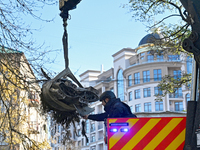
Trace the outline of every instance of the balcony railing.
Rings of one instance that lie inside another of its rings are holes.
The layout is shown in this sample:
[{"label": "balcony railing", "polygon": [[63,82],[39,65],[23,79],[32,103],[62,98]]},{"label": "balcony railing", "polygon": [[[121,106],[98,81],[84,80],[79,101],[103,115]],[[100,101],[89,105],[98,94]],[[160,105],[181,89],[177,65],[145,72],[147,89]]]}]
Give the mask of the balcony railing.
[{"label": "balcony railing", "polygon": [[164,60],[155,60],[142,62],[133,64],[133,65],[128,66],[129,69],[130,67],[139,65],[144,64],[158,62],[182,62],[182,60],[168,60],[162,59]]},{"label": "balcony railing", "polygon": [[169,94],[169,98],[183,98],[183,94],[181,93],[171,93],[173,94]]},{"label": "balcony railing", "polygon": [[98,137],[98,140],[101,140],[105,137]]}]

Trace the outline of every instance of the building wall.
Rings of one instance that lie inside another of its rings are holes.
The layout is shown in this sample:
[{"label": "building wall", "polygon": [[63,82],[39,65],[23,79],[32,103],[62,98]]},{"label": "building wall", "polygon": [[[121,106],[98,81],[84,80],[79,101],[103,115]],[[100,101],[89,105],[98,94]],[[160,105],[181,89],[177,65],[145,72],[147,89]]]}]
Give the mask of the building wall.
[{"label": "building wall", "polygon": [[[13,63],[9,64],[10,61],[5,57],[5,59],[0,58],[1,61],[8,62],[9,66],[2,65],[4,63],[1,63],[1,68],[0,80],[6,82],[7,84],[1,92],[9,93],[8,96],[2,97],[1,94],[0,109],[1,113],[4,114],[6,111],[1,110],[5,110],[5,105],[2,105],[2,101],[8,104],[9,109],[7,111],[8,111],[12,110],[12,114],[15,114],[11,117],[11,121],[12,127],[14,123],[14,125],[16,130],[23,134],[31,140],[35,141],[39,144],[47,142],[48,140],[47,123],[44,116],[41,115],[39,111],[40,100],[39,96],[40,92],[40,87],[38,83],[34,82],[36,80],[32,70],[29,64],[26,59],[25,55],[21,52],[10,49],[3,49],[6,53],[5,55],[11,58],[15,58]],[[5,149],[9,147],[8,141],[3,141],[0,135],[0,149]],[[16,150],[20,150],[24,149],[22,142],[16,138],[17,142],[16,143]],[[3,75],[9,75],[8,79],[4,78]],[[16,135],[13,130],[13,138]],[[1,82],[1,87],[3,87],[3,82]],[[34,81],[31,83],[26,83],[30,81]],[[47,149],[48,145],[47,146],[43,149]],[[2,51],[2,47],[0,47],[1,52]],[[25,137],[24,140],[28,140]],[[8,135],[8,140],[10,137]],[[9,128],[8,132],[9,134]],[[29,143],[29,141],[26,142]],[[3,57],[2,53],[1,54]]]}]

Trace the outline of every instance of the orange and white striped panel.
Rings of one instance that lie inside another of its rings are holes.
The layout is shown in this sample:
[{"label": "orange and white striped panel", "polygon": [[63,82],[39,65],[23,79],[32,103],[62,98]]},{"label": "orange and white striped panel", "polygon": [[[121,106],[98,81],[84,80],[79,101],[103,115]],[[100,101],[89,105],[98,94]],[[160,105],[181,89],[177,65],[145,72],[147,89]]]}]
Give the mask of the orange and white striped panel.
[{"label": "orange and white striped panel", "polygon": [[185,140],[186,118],[187,117],[163,117],[159,118],[111,118],[107,120],[108,148],[108,150],[182,150],[184,146]]}]

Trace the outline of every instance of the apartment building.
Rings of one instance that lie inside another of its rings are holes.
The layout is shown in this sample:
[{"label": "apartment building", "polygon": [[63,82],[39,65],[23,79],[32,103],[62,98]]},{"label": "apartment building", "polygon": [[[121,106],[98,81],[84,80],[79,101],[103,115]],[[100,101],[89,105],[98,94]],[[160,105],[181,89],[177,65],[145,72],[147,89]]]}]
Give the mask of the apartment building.
[{"label": "apartment building", "polygon": [[[168,75],[174,76],[174,78],[178,78],[184,73],[192,73],[192,59],[184,54],[185,53],[177,54],[167,53],[167,48],[155,47],[153,43],[155,38],[157,39],[161,39],[162,35],[157,33],[153,33],[147,35],[140,41],[138,46],[134,49],[130,48],[124,48],[112,55],[113,59],[113,66],[111,69],[104,71],[88,70],[80,75],[82,85],[85,87],[92,86],[98,90],[100,94],[107,90],[113,91],[121,100],[129,105],[133,113],[134,113],[139,117],[183,116],[186,116],[187,103],[190,99],[190,90],[189,86],[182,86],[181,88],[177,89],[175,93],[168,94],[163,97],[155,96],[160,95],[165,91],[161,91],[157,85],[161,80],[163,76]],[[95,122],[87,119],[88,129],[87,134],[90,140],[87,144],[85,140],[86,139],[82,139],[82,146],[81,150],[105,150],[106,146],[104,143],[103,137],[105,130],[103,122]],[[103,108],[100,102],[96,102],[89,105],[96,110],[92,113],[99,113],[104,112]],[[103,128],[99,129],[98,126],[103,126]]]},{"label": "apartment building", "polygon": [[[0,120],[1,124],[0,133],[0,149],[10,149],[21,150],[28,147],[30,148],[34,148],[34,144],[29,141],[34,141],[35,144],[42,146],[43,149],[46,150],[50,147],[48,143],[48,130],[47,128],[48,124],[46,120],[45,116],[41,115],[39,110],[40,104],[40,88],[39,84],[35,82],[35,77],[33,72],[24,54],[24,53],[4,47],[0,47],[0,73],[0,88],[1,92],[0,97]],[[16,138],[11,139],[10,136],[11,135]],[[9,145],[12,141],[13,143]],[[12,147],[9,146],[12,145]]]}]

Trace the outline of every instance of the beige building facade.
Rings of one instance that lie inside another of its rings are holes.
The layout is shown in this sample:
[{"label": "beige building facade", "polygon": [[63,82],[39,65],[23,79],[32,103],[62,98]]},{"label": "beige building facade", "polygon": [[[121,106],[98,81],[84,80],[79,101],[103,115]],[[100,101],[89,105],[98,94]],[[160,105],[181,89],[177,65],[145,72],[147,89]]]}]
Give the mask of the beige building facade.
[{"label": "beige building facade", "polygon": [[[113,59],[113,66],[111,69],[104,71],[88,70],[80,75],[82,85],[85,87],[92,86],[98,90],[100,94],[107,90],[113,91],[121,100],[129,105],[133,113],[140,117],[163,117],[182,116],[186,116],[187,103],[190,99],[190,88],[187,86],[183,86],[175,91],[177,92],[171,94],[167,94],[163,97],[157,97],[154,95],[163,94],[164,91],[159,90],[157,86],[158,84],[165,75],[170,75],[176,78],[181,77],[182,74],[187,73],[192,73],[192,59],[187,56],[183,53],[178,55],[179,54],[171,54],[166,52],[167,48],[154,47],[150,39],[153,35],[156,38],[161,36],[151,33],[153,34],[149,34],[142,39],[138,47],[134,49],[130,48],[124,48],[112,55]],[[82,146],[81,150],[105,150],[106,146],[103,139],[105,131],[103,122],[98,122],[87,120],[88,124],[88,130],[87,134],[90,140],[89,143],[86,143],[85,139],[82,139]],[[92,103],[90,107],[95,108],[94,114],[104,112],[103,108],[100,102]],[[104,127],[101,129],[97,128],[100,126]]]}]

